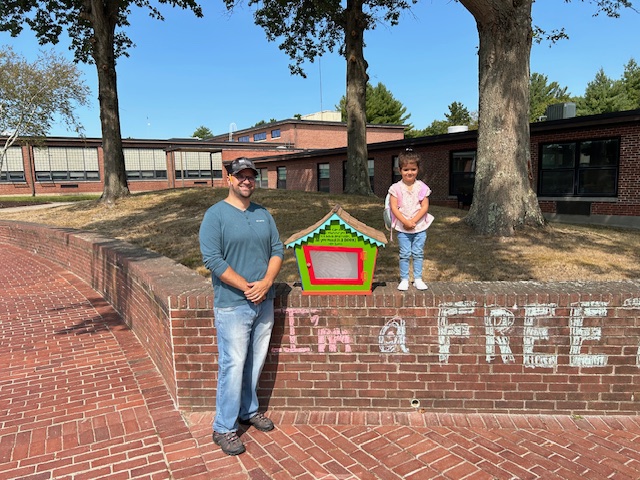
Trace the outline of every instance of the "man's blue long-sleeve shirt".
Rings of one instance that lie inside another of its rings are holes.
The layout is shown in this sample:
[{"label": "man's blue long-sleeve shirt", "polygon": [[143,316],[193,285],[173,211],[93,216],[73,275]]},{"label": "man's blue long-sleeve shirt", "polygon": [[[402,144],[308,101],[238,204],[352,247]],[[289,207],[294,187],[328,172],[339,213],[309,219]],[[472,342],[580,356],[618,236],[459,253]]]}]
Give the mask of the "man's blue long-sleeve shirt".
[{"label": "man's blue long-sleeve shirt", "polygon": [[[275,256],[283,258],[283,245],[271,214],[262,206],[252,203],[243,211],[222,200],[208,209],[201,224],[199,238],[204,264],[212,273],[212,280],[214,291],[214,303],[216,307],[228,307],[240,305],[248,301],[242,291],[222,282],[219,277],[230,267],[249,282],[261,280],[265,276],[270,259]],[[266,298],[275,298],[275,289],[273,285]]]}]

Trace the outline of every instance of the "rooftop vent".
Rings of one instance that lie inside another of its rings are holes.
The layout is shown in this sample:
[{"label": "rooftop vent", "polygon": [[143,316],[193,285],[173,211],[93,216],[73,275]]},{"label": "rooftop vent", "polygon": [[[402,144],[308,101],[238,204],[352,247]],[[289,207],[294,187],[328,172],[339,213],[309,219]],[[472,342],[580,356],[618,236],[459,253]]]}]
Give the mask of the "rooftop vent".
[{"label": "rooftop vent", "polygon": [[465,125],[453,125],[455,126],[451,126],[447,127],[447,133],[455,133],[468,131],[469,127]]},{"label": "rooftop vent", "polygon": [[556,120],[563,119],[572,118],[576,116],[576,104],[572,102],[568,102],[564,103],[554,104],[548,106],[545,113],[546,117],[546,120]]}]

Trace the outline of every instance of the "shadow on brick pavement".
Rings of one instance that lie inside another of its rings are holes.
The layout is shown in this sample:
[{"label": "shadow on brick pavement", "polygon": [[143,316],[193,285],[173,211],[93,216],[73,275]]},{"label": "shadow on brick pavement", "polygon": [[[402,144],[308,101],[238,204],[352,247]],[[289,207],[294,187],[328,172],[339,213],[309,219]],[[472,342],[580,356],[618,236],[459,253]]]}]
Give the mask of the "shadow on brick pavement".
[{"label": "shadow on brick pavement", "polygon": [[248,452],[235,458],[223,454],[211,439],[212,412],[182,413],[176,409],[159,373],[130,329],[104,299],[78,278],[51,262],[9,245],[0,245],[0,480],[11,479],[196,479],[302,479],[306,480],[389,479],[640,479],[640,418],[636,416],[585,417],[471,414],[440,414],[425,412],[267,412],[278,426],[268,434],[251,429],[240,432]]}]

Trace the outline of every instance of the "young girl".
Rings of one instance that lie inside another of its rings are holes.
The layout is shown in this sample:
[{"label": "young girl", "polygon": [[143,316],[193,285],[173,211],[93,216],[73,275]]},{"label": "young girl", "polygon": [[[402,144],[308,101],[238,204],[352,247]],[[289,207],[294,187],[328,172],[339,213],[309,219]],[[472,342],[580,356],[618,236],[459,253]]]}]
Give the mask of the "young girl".
[{"label": "young girl", "polygon": [[410,260],[413,259],[413,267],[414,287],[419,290],[424,290],[428,288],[422,279],[422,274],[424,254],[424,247],[427,235],[427,229],[434,217],[428,215],[430,188],[417,178],[419,171],[419,156],[411,149],[407,149],[399,154],[398,161],[398,168],[402,179],[389,188],[390,197],[389,204],[392,213],[395,218],[392,228],[398,232],[400,282],[397,288],[404,291],[409,289],[409,274]]}]

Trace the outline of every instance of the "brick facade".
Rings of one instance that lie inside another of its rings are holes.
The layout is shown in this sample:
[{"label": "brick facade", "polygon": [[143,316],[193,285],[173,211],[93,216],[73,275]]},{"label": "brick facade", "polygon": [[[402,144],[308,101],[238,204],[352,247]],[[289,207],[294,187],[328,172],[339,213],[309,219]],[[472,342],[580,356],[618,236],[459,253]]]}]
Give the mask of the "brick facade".
[{"label": "brick facade", "polygon": [[[298,120],[287,120],[236,132],[248,135],[261,131],[268,136],[265,141],[230,142],[225,134],[203,141],[193,139],[153,140],[123,140],[125,148],[160,148],[166,152],[167,179],[128,180],[131,192],[151,191],[172,188],[214,186],[219,187],[226,185],[222,172],[212,178],[176,178],[176,158],[183,152],[196,151],[218,153],[223,163],[241,156],[253,158],[259,167],[267,169],[267,188],[278,188],[278,168],[286,170],[286,189],[318,191],[318,164],[329,164],[329,187],[331,193],[342,193],[344,189],[344,166],[347,156],[345,123]],[[536,191],[542,144],[546,143],[619,138],[620,146],[616,197],[571,197],[539,197],[540,209],[550,218],[560,217],[557,206],[561,203],[581,206],[581,214],[573,217],[572,221],[640,227],[640,110],[551,121],[532,123],[530,139],[532,186]],[[450,186],[450,165],[453,152],[476,151],[477,132],[472,131],[404,140],[401,126],[369,125],[367,130],[368,156],[374,163],[373,192],[380,197],[385,195],[393,177],[393,159],[403,149],[411,147],[421,155],[423,162],[423,179],[432,188],[431,203],[457,208],[458,200]],[[0,195],[40,195],[102,192],[102,181],[35,181],[32,148],[24,146],[23,150],[25,182],[0,182]],[[49,138],[46,144],[50,146],[83,146],[97,149],[100,173],[103,179],[103,155],[100,139]],[[280,137],[270,137],[273,128],[279,129]]]},{"label": "brick facade", "polygon": [[[321,149],[343,147],[347,145],[346,124],[339,122],[331,122],[292,120],[287,120],[244,131],[251,132],[264,130],[268,138],[264,141],[253,141],[251,136],[249,142],[230,142],[225,134],[205,141],[193,139],[149,140],[123,139],[123,147],[127,149],[161,149],[165,151],[166,159],[166,178],[141,180],[129,179],[128,184],[131,192],[155,191],[172,188],[226,186],[225,181],[221,177],[205,178],[176,178],[176,167],[181,152],[197,152],[220,153],[222,163],[228,162],[241,156],[252,158],[300,153],[313,149]],[[104,166],[102,139],[90,139],[53,137],[45,140],[45,147],[80,147],[96,149],[101,180],[87,181],[36,180],[33,146],[22,146],[22,159],[25,181],[8,181],[0,182],[0,195],[50,195],[99,193],[103,192]],[[403,126],[381,125],[372,125],[367,127],[367,142],[375,142],[399,140],[405,136]],[[281,133],[280,137],[271,138],[270,133],[276,127]],[[268,184],[277,184],[276,180]]]},{"label": "brick facade", "polygon": [[[398,292],[393,285],[375,287],[372,295],[303,296],[299,288],[284,284],[278,285],[276,325],[260,391],[264,406],[282,410],[354,410],[458,412],[530,413],[580,415],[640,414],[640,281],[563,283],[509,282],[434,283],[427,292]],[[215,408],[216,352],[212,290],[208,281],[169,259],[116,240],[90,233],[0,220],[0,243],[10,244],[45,257],[79,276],[105,297],[125,319],[159,369],[178,407],[185,410],[210,410]]]},{"label": "brick facade", "polygon": [[[620,149],[617,196],[609,198],[594,197],[550,198],[540,197],[539,202],[543,212],[555,215],[558,202],[567,201],[589,203],[589,217],[628,217],[630,225],[640,226],[640,110],[536,123],[531,124],[530,146],[533,190],[537,190],[537,181],[542,144],[616,138],[620,139]],[[443,135],[377,143],[368,145],[368,158],[374,160],[374,181],[372,188],[377,196],[384,197],[392,181],[394,156],[407,147],[411,147],[422,156],[422,179],[433,189],[429,200],[434,204],[453,207],[458,206],[457,198],[450,189],[450,164],[453,152],[475,151],[477,146],[477,131],[469,131]],[[287,171],[287,189],[317,191],[317,164],[330,164],[331,193],[342,193],[344,189],[343,180],[343,165],[347,157],[346,147],[316,152],[306,152],[256,158],[257,165],[272,170],[284,166]],[[275,183],[270,183],[269,188],[276,188]]]}]

